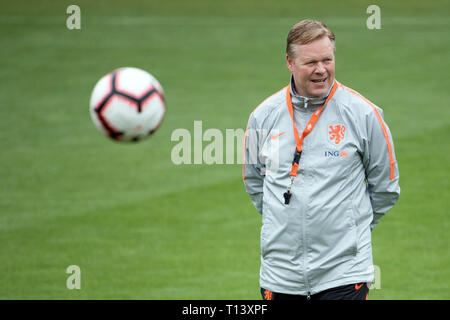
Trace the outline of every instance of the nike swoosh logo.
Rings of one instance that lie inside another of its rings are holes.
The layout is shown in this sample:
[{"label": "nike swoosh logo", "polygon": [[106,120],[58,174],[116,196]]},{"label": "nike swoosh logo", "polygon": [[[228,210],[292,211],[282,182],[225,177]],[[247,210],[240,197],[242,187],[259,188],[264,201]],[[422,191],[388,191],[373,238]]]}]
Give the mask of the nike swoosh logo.
[{"label": "nike swoosh logo", "polygon": [[272,140],[277,138],[284,134],[285,133],[286,133],[286,131],[281,133],[277,135],[272,135],[271,133],[271,136],[270,136]]},{"label": "nike swoosh logo", "polygon": [[355,285],[355,289],[358,290],[363,286],[364,286],[365,283],[361,283],[360,285],[356,284]]}]

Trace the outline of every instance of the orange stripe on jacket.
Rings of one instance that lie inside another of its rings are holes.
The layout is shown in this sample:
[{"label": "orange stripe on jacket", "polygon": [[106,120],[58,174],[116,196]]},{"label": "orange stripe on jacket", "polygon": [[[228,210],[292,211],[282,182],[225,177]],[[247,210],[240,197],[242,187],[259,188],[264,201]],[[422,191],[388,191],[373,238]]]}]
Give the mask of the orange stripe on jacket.
[{"label": "orange stripe on jacket", "polygon": [[[245,157],[246,143],[248,131],[248,127],[250,122],[250,120],[247,125],[244,137],[244,141],[243,160],[243,178],[244,182],[246,180],[245,175]],[[251,117],[255,111],[265,102],[270,98],[275,95],[284,90],[290,86],[286,86],[281,89],[268,97],[263,101],[255,108],[251,114]]]},{"label": "orange stripe on jacket", "polygon": [[372,107],[374,111],[382,129],[383,134],[386,141],[390,160],[390,180],[393,180],[395,177],[395,161],[393,155],[392,147],[386,127],[380,114],[374,104],[357,92],[347,87],[340,83],[339,84],[340,86],[349,92],[361,98],[362,99]]}]

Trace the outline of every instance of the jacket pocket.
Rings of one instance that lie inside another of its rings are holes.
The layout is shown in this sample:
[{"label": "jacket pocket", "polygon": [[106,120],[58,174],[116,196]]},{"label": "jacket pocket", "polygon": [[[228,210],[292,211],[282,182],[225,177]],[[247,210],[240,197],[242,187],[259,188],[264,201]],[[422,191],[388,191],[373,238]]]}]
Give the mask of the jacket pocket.
[{"label": "jacket pocket", "polygon": [[358,250],[357,224],[356,223],[355,213],[353,207],[350,207],[350,208],[346,210],[346,215],[348,220],[348,224],[349,228],[348,235],[349,242],[348,251],[347,251],[349,255],[356,255]]},{"label": "jacket pocket", "polygon": [[260,238],[261,255],[263,258],[266,256],[267,250],[267,240],[270,234],[269,232],[269,228],[271,227],[270,215],[271,215],[270,211],[270,207],[267,205],[268,201],[267,196],[268,198],[267,192],[266,194],[263,198],[262,202],[263,202],[262,224]]},{"label": "jacket pocket", "polygon": [[261,256],[264,258],[266,255],[267,250],[266,248],[267,246],[266,241],[267,243],[267,233],[266,228],[267,230],[267,224],[263,224],[261,229],[260,242],[261,252]]}]

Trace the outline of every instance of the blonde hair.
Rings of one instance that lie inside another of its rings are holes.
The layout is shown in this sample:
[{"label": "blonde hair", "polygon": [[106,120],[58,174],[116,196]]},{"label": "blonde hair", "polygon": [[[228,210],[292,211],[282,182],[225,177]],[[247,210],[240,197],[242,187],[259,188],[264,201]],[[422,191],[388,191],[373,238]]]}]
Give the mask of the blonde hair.
[{"label": "blonde hair", "polygon": [[335,49],[335,36],[333,32],[322,22],[314,20],[302,20],[293,26],[289,32],[287,39],[286,54],[291,58],[295,58],[296,55],[294,45],[303,44],[308,44],[312,42],[325,36],[329,38],[332,43],[334,51]]}]

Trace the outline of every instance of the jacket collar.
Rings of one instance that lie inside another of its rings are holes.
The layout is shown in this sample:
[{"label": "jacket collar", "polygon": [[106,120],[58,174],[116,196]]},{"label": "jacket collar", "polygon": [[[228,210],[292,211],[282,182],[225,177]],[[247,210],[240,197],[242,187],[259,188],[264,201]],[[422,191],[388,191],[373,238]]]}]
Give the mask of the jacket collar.
[{"label": "jacket collar", "polygon": [[333,83],[330,87],[328,91],[325,96],[314,98],[308,98],[297,94],[294,88],[294,80],[293,75],[291,75],[290,86],[290,90],[293,108],[307,108],[311,106],[315,106],[322,105],[325,101],[330,93],[336,80],[335,79]]}]

